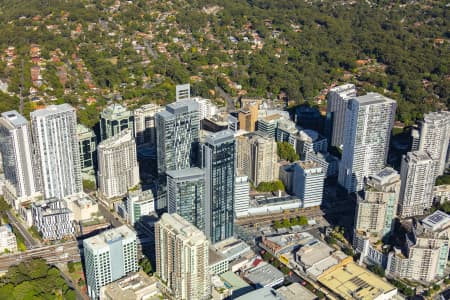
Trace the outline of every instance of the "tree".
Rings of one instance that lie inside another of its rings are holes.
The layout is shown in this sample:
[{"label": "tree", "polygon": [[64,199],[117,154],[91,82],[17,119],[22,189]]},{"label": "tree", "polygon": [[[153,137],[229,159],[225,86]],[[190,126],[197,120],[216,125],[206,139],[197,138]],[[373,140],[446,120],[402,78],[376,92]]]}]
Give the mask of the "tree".
[{"label": "tree", "polygon": [[292,145],[287,142],[278,142],[277,145],[277,150],[278,156],[282,159],[288,160],[288,161],[292,162],[296,161],[300,159],[298,154],[295,151],[295,150]]},{"label": "tree", "polygon": [[150,261],[146,256],[139,261],[139,264],[143,271],[147,274],[152,274],[153,272],[152,266]]},{"label": "tree", "polygon": [[261,182],[256,188],[257,191],[260,192],[270,192],[281,191],[285,190],[285,188],[283,184],[280,180],[275,180],[277,181],[269,182]]}]

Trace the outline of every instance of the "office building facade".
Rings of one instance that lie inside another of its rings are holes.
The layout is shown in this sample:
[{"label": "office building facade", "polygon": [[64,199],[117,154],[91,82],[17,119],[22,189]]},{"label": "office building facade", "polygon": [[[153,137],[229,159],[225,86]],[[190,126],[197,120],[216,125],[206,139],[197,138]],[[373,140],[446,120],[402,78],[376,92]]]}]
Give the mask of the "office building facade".
[{"label": "office building facade", "polygon": [[248,178],[249,177],[245,175],[241,175],[237,174],[235,178],[235,216],[239,217],[247,214],[250,204],[250,195],[249,197],[250,190],[250,186]]},{"label": "office building facade", "polygon": [[206,234],[212,244],[230,237],[234,234],[235,170],[235,140],[233,132],[227,130],[212,134],[206,137],[203,145],[202,158],[202,165],[205,170],[206,186],[206,207],[205,205],[206,217],[205,222]]},{"label": "office building facade", "polygon": [[99,166],[98,171],[98,177],[99,189],[103,197],[108,199],[125,195],[129,189],[138,185],[140,181],[139,174],[139,169],[137,161],[136,146],[131,130],[127,129],[112,137],[101,142],[98,147],[98,162]]},{"label": "office building facade", "polygon": [[110,138],[114,136],[120,132],[126,129],[130,129],[133,134],[134,130],[134,117],[133,113],[121,105],[116,103],[106,107],[101,113],[100,126],[100,135],[101,141]]},{"label": "office building facade", "polygon": [[83,174],[83,176],[88,175],[92,175],[95,173],[94,169],[96,168],[97,162],[97,154],[96,150],[97,146],[96,141],[96,136],[93,130],[88,128],[84,125],[78,124],[77,127],[77,134],[79,145],[80,153],[80,157],[81,171]]},{"label": "office building facade", "polygon": [[165,213],[155,225],[156,261],[156,273],[164,284],[166,291],[176,299],[184,300],[193,299],[209,299],[211,291],[209,269],[209,243],[204,233],[177,214],[169,214]]},{"label": "office building facade", "polygon": [[205,232],[205,195],[205,173],[202,169],[196,168],[190,168],[186,169],[167,171],[167,209],[169,214],[176,213],[195,226],[202,231]]},{"label": "office building facade", "polygon": [[344,145],[341,164],[339,171],[338,182],[342,186],[350,193],[362,190],[364,186],[364,179],[375,174],[384,168],[387,157],[391,132],[394,120],[396,108],[396,102],[377,93],[368,93],[367,95],[349,99],[345,120],[344,139]]},{"label": "office building facade", "polygon": [[151,147],[156,147],[156,114],[164,110],[164,108],[156,104],[146,104],[135,110],[134,111],[134,124],[136,143],[138,145],[147,144]]},{"label": "office building facade", "polygon": [[87,239],[83,240],[85,270],[88,294],[91,299],[99,299],[100,295],[100,288],[127,275],[132,272],[137,272],[139,268],[138,264],[137,241],[137,237],[135,232],[125,225],[109,230]]},{"label": "office building facade", "polygon": [[45,199],[52,199],[50,198],[62,199],[65,197],[82,191],[82,181],[79,146],[78,142],[76,129],[77,125],[76,120],[76,112],[74,108],[68,104],[63,104],[59,105],[51,105],[46,108],[30,112],[34,147],[39,163],[40,178]]},{"label": "office building facade", "polygon": [[427,152],[421,151],[416,151],[414,152],[409,152],[402,157],[401,172],[401,179],[402,181],[400,193],[399,211],[399,215],[404,218],[420,215],[423,215],[425,211],[431,208],[433,201],[433,188],[435,180],[434,173],[435,175],[436,162],[431,158]]}]

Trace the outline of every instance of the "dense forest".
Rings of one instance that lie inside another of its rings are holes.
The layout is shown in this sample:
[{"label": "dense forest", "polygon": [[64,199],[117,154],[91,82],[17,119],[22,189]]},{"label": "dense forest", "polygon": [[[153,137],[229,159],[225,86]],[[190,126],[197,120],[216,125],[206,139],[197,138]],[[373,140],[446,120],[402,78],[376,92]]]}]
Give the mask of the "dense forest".
[{"label": "dense forest", "polygon": [[[241,95],[243,89],[247,96],[270,97],[284,96],[294,104],[306,102],[324,105],[317,98],[330,86],[345,82],[355,82],[361,92],[378,91],[395,99],[399,102],[398,119],[410,125],[426,111],[447,107],[450,103],[450,46],[449,9],[445,1],[362,1],[222,0],[166,1],[146,0],[126,1],[98,0],[94,1],[22,0],[12,2],[4,0],[0,2],[0,52],[13,45],[18,56],[26,60],[14,59],[12,67],[8,67],[4,58],[0,63],[0,78],[7,78],[9,96],[5,95],[0,104],[0,111],[17,105],[17,97],[20,91],[26,96],[33,97],[29,91],[32,86],[30,71],[30,44],[40,44],[41,57],[46,63],[42,70],[44,83],[36,89],[43,102],[53,101],[68,102],[83,109],[82,118],[89,120],[96,109],[85,109],[88,96],[100,99],[111,93],[120,93],[123,99],[137,104],[155,101],[162,103],[173,100],[173,85],[191,81],[193,94],[214,98],[214,89],[219,87],[234,96]],[[55,49],[61,50],[57,61],[53,59]],[[140,45],[147,50],[139,54],[136,45]],[[67,76],[65,81],[59,75],[63,70]],[[104,100],[96,105],[105,105]]]}]

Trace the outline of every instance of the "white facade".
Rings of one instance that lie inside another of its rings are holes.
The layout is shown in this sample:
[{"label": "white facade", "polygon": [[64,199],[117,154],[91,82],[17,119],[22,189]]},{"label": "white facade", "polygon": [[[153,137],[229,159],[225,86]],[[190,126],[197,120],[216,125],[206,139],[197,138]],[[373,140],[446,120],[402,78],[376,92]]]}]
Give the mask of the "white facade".
[{"label": "white facade", "polygon": [[330,90],[327,96],[327,118],[329,129],[329,134],[332,147],[333,146],[342,147],[344,140],[344,133],[345,117],[347,108],[347,104],[350,98],[356,97],[357,94],[355,84],[346,84],[344,85],[338,86],[331,89]]},{"label": "white facade", "polygon": [[323,168],[317,163],[312,161],[300,161],[294,164],[294,173],[293,186],[294,194],[302,200],[304,208],[315,206],[319,206],[322,204],[325,175]]},{"label": "white facade", "polygon": [[431,158],[437,162],[437,167],[435,171],[435,175],[436,177],[443,174],[445,170],[448,149],[450,136],[450,112],[446,111],[441,112],[432,112],[424,115],[424,119],[420,128],[420,137],[419,150],[428,152]]},{"label": "white facade", "polygon": [[217,114],[218,110],[217,106],[211,103],[211,100],[200,97],[194,97],[190,99],[198,103],[199,107],[200,121],[201,119],[210,118]]},{"label": "white facade", "polygon": [[209,299],[211,292],[209,268],[209,243],[204,233],[178,215],[166,213],[162,215],[160,221],[155,224],[156,262],[156,272],[166,287],[168,291],[174,298],[182,300],[195,299]]},{"label": "white facade", "polygon": [[40,177],[43,189],[45,199],[55,198],[62,199],[65,197],[82,191],[82,178],[80,160],[80,155],[77,134],[76,112],[74,108],[68,104],[63,104],[59,105],[51,105],[44,109],[34,111],[30,113],[32,128],[34,146],[40,166]]},{"label": "white facade", "polygon": [[139,221],[142,216],[150,215],[155,212],[155,201],[153,193],[151,190],[144,191],[140,190],[134,192],[130,192],[127,198],[127,212],[129,222],[132,226],[138,221]]},{"label": "white facade", "polygon": [[98,175],[99,189],[104,197],[108,199],[125,195],[129,189],[139,184],[139,169],[137,161],[136,146],[131,130],[127,129],[120,132],[116,135],[100,143],[98,147]]},{"label": "white facade", "polygon": [[86,281],[88,290],[88,294],[91,299],[98,299],[100,295],[100,288],[108,284],[125,276],[131,272],[136,272],[139,268],[138,264],[137,241],[136,233],[125,225],[112,229],[87,239],[83,240],[84,255],[84,259],[86,271]]},{"label": "white facade", "polygon": [[59,240],[72,235],[76,232],[73,225],[73,213],[68,209],[65,200],[42,200],[44,201],[32,202],[32,212],[33,224],[41,235],[44,240]]},{"label": "white facade", "polygon": [[12,229],[9,224],[8,226],[7,224],[5,225],[0,226],[0,253],[4,253],[6,251],[13,252],[13,253],[18,251],[17,242],[16,237],[12,231]]},{"label": "white facade", "polygon": [[158,105],[154,104],[146,104],[135,110],[134,111],[134,126],[136,142],[137,145],[148,144],[152,147],[156,147],[156,132],[155,119],[156,113],[164,110],[164,108]]},{"label": "white facade", "polygon": [[28,121],[16,111],[9,111],[1,114],[0,121],[0,148],[2,160],[3,171],[7,182],[14,188],[10,189],[15,192],[15,197],[19,198],[28,197],[34,195],[40,188],[37,181],[37,175],[35,171],[32,154],[32,141]]},{"label": "white facade", "polygon": [[96,201],[89,195],[83,192],[72,195],[63,199],[67,204],[68,209],[73,213],[73,219],[78,222],[88,220],[96,217],[98,213],[98,205]]},{"label": "white facade", "polygon": [[244,176],[236,176],[235,179],[235,202],[234,206],[235,212],[235,216],[246,215],[249,208],[250,196],[249,197],[250,187],[248,179],[248,176],[242,175]]},{"label": "white facade", "polygon": [[344,145],[342,159],[339,171],[338,182],[342,186],[350,193],[362,190],[364,185],[364,179],[378,172],[384,168],[387,157],[390,137],[395,115],[396,105],[395,101],[376,93],[369,93],[369,94],[351,99],[348,104],[345,121],[344,138]]},{"label": "white facade", "polygon": [[431,208],[433,200],[433,188],[435,180],[434,176],[436,163],[426,152],[420,151],[415,151],[413,152],[408,152],[407,155],[403,156],[401,168],[401,178],[402,182],[401,186],[399,208],[399,215],[404,218],[420,215],[423,215],[425,210],[427,210]]}]

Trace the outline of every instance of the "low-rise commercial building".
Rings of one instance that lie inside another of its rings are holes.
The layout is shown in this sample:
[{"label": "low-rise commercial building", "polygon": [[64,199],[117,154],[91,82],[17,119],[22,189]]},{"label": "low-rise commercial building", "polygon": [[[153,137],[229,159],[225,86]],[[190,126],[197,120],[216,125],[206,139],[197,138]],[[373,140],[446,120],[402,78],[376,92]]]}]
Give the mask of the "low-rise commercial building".
[{"label": "low-rise commercial building", "polygon": [[259,287],[274,287],[279,285],[283,283],[284,279],[284,274],[276,268],[270,264],[262,262],[258,262],[260,263],[255,267],[246,272],[244,276],[246,280],[247,280],[253,285]]},{"label": "low-rise commercial building", "polygon": [[161,299],[162,294],[159,289],[159,282],[156,277],[150,277],[142,271],[135,273],[131,273],[125,277],[119,280],[113,282],[105,286],[101,287],[100,292],[100,300],[152,300]]}]

